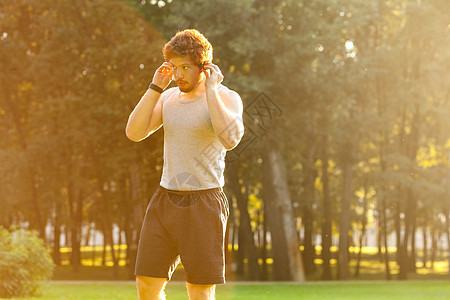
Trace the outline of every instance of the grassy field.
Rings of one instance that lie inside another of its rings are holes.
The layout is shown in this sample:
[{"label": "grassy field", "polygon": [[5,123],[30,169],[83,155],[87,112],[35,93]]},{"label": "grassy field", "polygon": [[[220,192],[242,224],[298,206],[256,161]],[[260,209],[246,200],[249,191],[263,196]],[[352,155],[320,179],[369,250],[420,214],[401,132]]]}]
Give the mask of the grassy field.
[{"label": "grassy field", "polygon": [[[370,282],[364,281],[350,282],[319,282],[300,284],[281,283],[275,284],[247,284],[243,283],[222,285],[217,287],[217,300],[247,300],[280,299],[285,300],[306,299],[310,300],[343,299],[387,299],[391,300],[400,299],[450,299],[450,281],[374,281]],[[108,283],[102,282],[83,283],[77,282],[50,282],[41,287],[41,297],[21,298],[15,300],[44,300],[48,299],[81,300],[115,300],[137,299],[136,289],[133,282],[112,282]],[[167,300],[175,300],[188,299],[184,284],[172,282],[166,287]]]}]

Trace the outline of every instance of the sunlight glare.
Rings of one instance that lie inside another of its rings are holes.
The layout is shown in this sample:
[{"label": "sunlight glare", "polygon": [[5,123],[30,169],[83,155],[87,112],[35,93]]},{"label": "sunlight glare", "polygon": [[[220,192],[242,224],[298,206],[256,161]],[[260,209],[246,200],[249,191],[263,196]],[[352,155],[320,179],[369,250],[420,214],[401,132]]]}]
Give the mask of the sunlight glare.
[{"label": "sunlight glare", "polygon": [[345,46],[347,50],[351,50],[354,49],[354,43],[352,41],[348,40],[345,42]]}]

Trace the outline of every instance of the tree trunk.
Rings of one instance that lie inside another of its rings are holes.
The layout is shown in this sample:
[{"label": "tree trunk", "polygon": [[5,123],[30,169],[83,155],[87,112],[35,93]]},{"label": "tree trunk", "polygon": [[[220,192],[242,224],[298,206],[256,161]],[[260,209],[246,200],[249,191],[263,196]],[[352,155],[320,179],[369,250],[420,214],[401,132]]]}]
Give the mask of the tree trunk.
[{"label": "tree trunk", "polygon": [[[235,219],[233,218],[231,242],[232,248],[233,257],[235,257],[237,255],[238,247],[236,244],[238,244],[237,240],[238,230],[238,226]],[[231,210],[229,211],[231,212]],[[231,215],[231,213],[229,214]],[[234,209],[233,210],[234,212]]]},{"label": "tree trunk", "polygon": [[415,200],[412,204],[412,213],[411,211],[412,216],[411,233],[410,231],[411,237],[411,248],[409,256],[409,268],[408,268],[410,272],[416,273],[416,237],[415,239],[416,233],[417,224],[416,211],[417,203]]},{"label": "tree trunk", "polygon": [[289,187],[287,181],[287,176],[283,158],[280,152],[269,144],[266,139],[264,158],[266,162],[265,166],[269,168],[268,172],[264,172],[265,175],[269,175],[270,181],[266,181],[265,183],[272,186],[271,187],[274,203],[275,203],[274,208],[278,210],[281,218],[281,232],[284,236],[286,253],[287,255],[287,268],[288,280],[297,281],[304,281],[305,279],[303,264],[299,247],[299,239],[296,228]]},{"label": "tree trunk", "polygon": [[[447,238],[447,256],[448,276],[450,280],[450,186],[450,172],[448,168],[446,171],[446,183],[447,181],[446,188],[446,194],[445,196],[447,201],[446,202],[443,210],[445,214],[446,224],[446,230],[445,230]],[[448,162],[450,162],[450,151],[448,154]]]},{"label": "tree trunk", "polygon": [[125,256],[125,264],[128,268],[131,263],[130,258],[131,254],[130,250],[132,242],[133,229],[132,226],[131,221],[132,215],[132,211],[129,206],[127,206],[125,214],[126,214],[124,221],[124,229],[126,249]]},{"label": "tree trunk", "polygon": [[107,239],[107,235],[106,230],[104,224],[102,224],[102,232],[103,238],[102,257],[102,261],[101,265],[104,266],[106,266],[106,257]]},{"label": "tree trunk", "polygon": [[412,192],[410,188],[408,188],[406,194],[406,199],[405,222],[405,228],[404,232],[402,245],[400,249],[400,262],[399,279],[407,279],[407,274],[410,270],[409,260],[408,255],[408,247],[410,243],[411,232],[412,224],[412,204],[413,206]]},{"label": "tree trunk", "polygon": [[353,161],[352,155],[353,147],[351,143],[347,143],[346,149],[348,150],[349,154],[345,159],[343,171],[343,183],[344,187],[343,192],[343,196],[341,206],[341,214],[339,232],[340,232],[339,237],[338,266],[338,277],[342,280],[346,280],[350,278],[349,265],[349,234],[351,214],[352,185],[353,165],[352,161]]},{"label": "tree trunk", "polygon": [[[387,239],[388,232],[387,227],[387,214],[386,189],[385,184],[382,180],[378,189],[381,196],[378,203],[379,205],[379,218],[384,247],[385,249],[385,257],[384,255],[385,263],[386,279],[390,281],[391,277],[389,262],[389,255]],[[387,151],[387,137],[386,130],[382,129],[380,133],[379,155],[380,163],[380,172],[384,175],[387,169],[386,163]],[[377,84],[379,97],[378,106],[378,113],[381,117],[386,109],[386,98],[384,94],[384,82],[381,77],[377,77]]]},{"label": "tree trunk", "polygon": [[116,259],[117,267],[119,267],[121,259],[122,256],[123,258],[122,251],[122,246],[124,243],[123,238],[124,234],[124,230],[122,230],[119,226],[119,235],[118,239],[117,252]]},{"label": "tree trunk", "polygon": [[322,229],[322,248],[321,255],[323,262],[323,267],[322,280],[332,280],[330,261],[331,257],[332,236],[331,217],[331,204],[329,192],[329,182],[328,165],[329,167],[328,158],[328,137],[324,133],[322,147],[322,172],[323,194],[323,206]]},{"label": "tree trunk", "polygon": [[427,234],[427,228],[425,224],[423,227],[422,238],[423,236],[423,255],[422,260],[423,264],[423,268],[426,268],[427,266],[427,241],[428,243]]},{"label": "tree trunk", "polygon": [[[409,228],[408,223],[408,219],[405,214],[405,227],[403,239],[403,242],[401,238],[400,238],[397,245],[397,261],[399,265],[399,272],[398,279],[402,280],[407,279],[408,268],[407,265],[407,260],[408,250],[407,252],[408,243],[407,245],[408,240],[409,230],[406,228]],[[401,228],[398,228],[399,233],[401,232]],[[400,210],[399,208],[398,214],[401,214]]]},{"label": "tree trunk", "polygon": [[77,267],[82,265],[81,264],[81,237],[82,215],[82,193],[80,189],[78,189],[77,194],[77,201],[75,217],[75,223],[72,229],[72,233],[75,234],[75,238],[72,234],[72,252],[74,256],[74,260],[73,260]]},{"label": "tree trunk", "polygon": [[78,235],[79,230],[75,227],[77,226],[72,224],[70,233],[71,241],[71,250],[72,248],[71,256],[71,262],[72,268],[74,273],[77,273],[79,271],[79,267],[81,263],[80,250],[80,246],[79,233]]},{"label": "tree trunk", "polygon": [[[104,190],[102,187],[101,191],[102,197],[102,203],[104,219],[105,227],[105,231],[106,237],[105,235],[106,242],[110,245],[110,249],[111,257],[113,264],[113,278],[116,279],[118,278],[118,267],[116,259],[116,256],[114,248],[113,229],[113,225],[111,219],[110,213],[108,208],[106,195]],[[99,182],[103,183],[103,182],[99,177]]]},{"label": "tree trunk", "polygon": [[[413,192],[412,188],[408,188],[408,192],[407,199],[408,202],[407,207],[407,213],[409,216],[409,222],[410,230],[409,234],[411,235],[410,240],[411,246],[410,250],[409,255],[407,255],[408,262],[407,270],[411,272],[416,272],[416,258],[415,243],[416,219],[416,214],[417,202],[416,197]],[[420,116],[420,106],[417,104],[415,104],[415,111],[411,123],[411,131],[410,135],[407,140],[407,155],[410,161],[415,163],[417,154],[419,133],[421,117]],[[414,175],[414,170],[411,170],[411,175]],[[404,243],[405,247],[407,247],[408,243]]]},{"label": "tree trunk", "polygon": [[53,259],[54,263],[58,266],[61,265],[60,241],[61,230],[61,227],[60,214],[61,216],[60,205],[58,201],[54,206],[55,208],[54,224],[53,233]]},{"label": "tree trunk", "polygon": [[266,258],[267,260],[267,231],[268,233],[267,226],[267,211],[265,206],[263,202],[263,215],[264,213],[263,220],[263,234],[262,238],[261,255],[262,262],[261,275],[261,280],[266,281],[268,280],[268,276],[267,263]]},{"label": "tree trunk", "polygon": [[[401,221],[400,216],[401,212],[399,200],[397,199],[395,206],[396,209],[394,217],[394,221],[396,236],[396,260],[398,265],[400,266],[401,262],[401,257],[402,253],[401,248],[402,248],[401,239]],[[400,187],[398,187],[398,190],[400,190]]]},{"label": "tree trunk", "polygon": [[[225,271],[228,277],[231,275],[233,279],[234,277],[234,276],[232,268],[232,264],[233,260],[232,257],[233,253],[229,246],[230,242],[230,232],[232,225],[229,217],[227,224],[227,226],[225,236]],[[231,213],[231,209],[230,207],[230,211]]]},{"label": "tree trunk", "polygon": [[87,228],[86,232],[84,236],[81,233],[81,241],[82,246],[89,246],[89,241],[91,237],[91,229],[93,225],[92,219],[88,218],[87,223]]},{"label": "tree trunk", "polygon": [[[446,222],[446,227],[445,231],[447,239],[447,258],[448,272],[448,276],[450,280],[450,204],[448,201],[447,203],[447,209],[444,209]],[[449,195],[447,193],[447,200]],[[448,176],[449,178],[450,176],[450,175]]]},{"label": "tree trunk", "polygon": [[357,257],[357,261],[355,271],[354,277],[359,277],[360,264],[361,260],[362,251],[363,245],[363,240],[365,236],[366,230],[367,216],[366,218],[368,206],[367,201],[367,188],[365,185],[364,189],[363,204],[363,212],[361,221],[362,225],[360,238],[359,241],[359,249]]},{"label": "tree trunk", "polygon": [[38,183],[36,181],[36,173],[32,167],[29,167],[29,175],[31,178],[31,182],[32,200],[34,207],[35,218],[36,224],[39,234],[39,235],[45,242],[47,239],[45,233],[45,225],[44,219],[42,216],[42,210],[37,188],[38,187]]},{"label": "tree trunk", "polygon": [[[119,187],[121,195],[122,201],[124,201],[123,216],[123,223],[124,243],[126,244],[126,248],[124,258],[125,262],[125,266],[129,267],[130,263],[130,247],[132,240],[132,221],[131,223],[132,217],[132,205],[129,205],[130,201],[128,185],[127,184],[127,176],[122,176],[119,181]],[[122,243],[121,241],[119,248],[119,250]]]},{"label": "tree trunk", "polygon": [[[30,186],[31,190],[31,201],[33,206],[34,220],[31,224],[32,228],[37,229],[40,237],[46,241],[45,228],[45,223],[42,214],[40,199],[38,195],[38,185],[36,177],[36,172],[30,161],[29,161],[27,166]],[[18,102],[14,101],[4,101],[9,111],[5,112],[12,117],[12,126],[15,126],[19,137],[18,140],[20,144],[22,150],[26,153],[28,146],[27,142],[29,135],[31,131],[27,130],[23,123],[24,119],[21,115],[20,108],[17,106]],[[5,99],[10,98],[3,93]]]},{"label": "tree trunk", "polygon": [[[379,262],[383,262],[382,247],[382,239],[381,228],[381,224],[379,223],[377,227],[377,255]],[[379,215],[381,214],[381,209],[379,209]],[[379,216],[379,222],[381,220]]]},{"label": "tree trunk", "polygon": [[94,225],[92,229],[92,235],[93,239],[92,248],[93,250],[91,255],[92,265],[93,266],[95,266],[96,255],[96,251],[97,233],[96,227],[94,222]]},{"label": "tree trunk", "polygon": [[98,185],[97,184],[98,191],[100,195],[100,208],[102,212],[103,217],[102,224],[103,222],[104,242],[105,240],[104,248],[108,243],[110,246],[110,251],[113,264],[113,278],[116,279],[118,278],[118,267],[115,250],[114,249],[113,228],[113,224],[111,216],[110,206],[112,206],[108,204],[108,197],[107,192],[105,189],[105,185],[109,185],[103,178],[102,174],[99,168],[99,164],[97,158],[93,157],[95,171]]},{"label": "tree trunk", "polygon": [[240,214],[239,239],[239,250],[241,253],[241,259],[246,257],[248,261],[248,275],[250,280],[259,280],[260,276],[259,271],[257,250],[255,245],[254,236],[250,223],[250,217],[248,213],[248,186],[246,187],[244,195],[242,193],[241,184],[239,183],[238,172],[234,163],[230,163],[228,166],[228,173],[229,185],[236,198],[237,203]]},{"label": "tree trunk", "polygon": [[67,165],[67,174],[68,178],[67,189],[67,196],[69,208],[70,218],[70,233],[71,255],[71,263],[73,272],[77,273],[79,269],[81,262],[80,244],[81,216],[81,209],[82,201],[79,188],[77,186],[77,182],[74,178],[75,174],[78,174],[77,170],[73,170],[73,163],[72,158],[68,154]]},{"label": "tree trunk", "polygon": [[303,255],[303,260],[305,268],[305,274],[309,275],[314,273],[316,268],[314,263],[315,255],[315,251],[312,239],[313,239],[313,218],[312,216],[313,212],[312,208],[308,203],[303,206],[303,211],[304,233],[304,239],[303,244],[304,248]]},{"label": "tree trunk", "polygon": [[284,281],[289,280],[288,261],[286,239],[283,227],[281,221],[282,216],[277,203],[276,202],[274,188],[272,184],[270,161],[264,157],[263,164],[263,195],[265,211],[267,219],[267,223],[270,231],[270,242],[272,247],[273,269],[272,273],[273,275],[273,280],[282,280]]},{"label": "tree trunk", "polygon": [[134,279],[135,264],[137,255],[137,250],[140,236],[140,232],[144,216],[142,204],[142,189],[141,185],[140,174],[139,161],[137,155],[129,169],[130,187],[130,201],[132,208],[132,217],[133,229],[131,234],[129,248],[128,252],[129,258],[130,263],[128,269],[128,279]]},{"label": "tree trunk", "polygon": [[432,241],[431,244],[431,255],[430,260],[431,264],[430,267],[433,271],[434,269],[434,264],[436,259],[436,255],[438,246],[437,244],[439,233],[435,225],[434,225],[432,229],[431,236]]},{"label": "tree trunk", "polygon": [[385,261],[386,279],[389,280],[391,279],[391,276],[389,264],[389,255],[387,237],[388,233],[387,228],[387,223],[386,204],[386,200],[384,194],[382,197],[382,205],[380,217],[382,225],[382,230],[383,242],[385,250]]},{"label": "tree trunk", "polygon": [[307,155],[306,160],[304,164],[304,170],[305,178],[303,186],[304,188],[304,198],[302,202],[303,219],[304,229],[304,239],[303,244],[304,248],[303,255],[303,260],[305,268],[306,275],[314,273],[315,269],[314,258],[315,260],[315,251],[313,243],[313,219],[314,221],[313,210],[314,194],[316,173],[314,165],[315,161],[314,157],[315,151],[315,142],[307,150]]},{"label": "tree trunk", "polygon": [[245,257],[244,252],[244,243],[245,245],[244,239],[244,235],[242,227],[240,223],[237,229],[237,237],[238,245],[235,258],[236,268],[236,274],[243,276],[244,274],[244,261]]}]

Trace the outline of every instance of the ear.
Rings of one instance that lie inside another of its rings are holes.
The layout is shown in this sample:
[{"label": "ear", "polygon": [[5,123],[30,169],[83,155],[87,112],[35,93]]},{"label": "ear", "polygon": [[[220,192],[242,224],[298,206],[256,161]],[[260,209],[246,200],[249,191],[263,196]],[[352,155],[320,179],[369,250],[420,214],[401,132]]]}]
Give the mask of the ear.
[{"label": "ear", "polygon": [[201,74],[202,72],[202,77],[203,75],[206,79],[207,78],[209,77],[209,73],[208,70],[204,69],[202,69]]}]

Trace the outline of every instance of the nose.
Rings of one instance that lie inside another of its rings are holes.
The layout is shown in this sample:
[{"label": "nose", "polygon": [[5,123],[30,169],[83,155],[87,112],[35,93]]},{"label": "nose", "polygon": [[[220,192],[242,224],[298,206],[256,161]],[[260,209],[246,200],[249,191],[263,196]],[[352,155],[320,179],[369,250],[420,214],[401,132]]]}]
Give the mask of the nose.
[{"label": "nose", "polygon": [[181,71],[177,69],[173,71],[174,73],[175,80],[178,80],[183,78],[184,77]]}]

